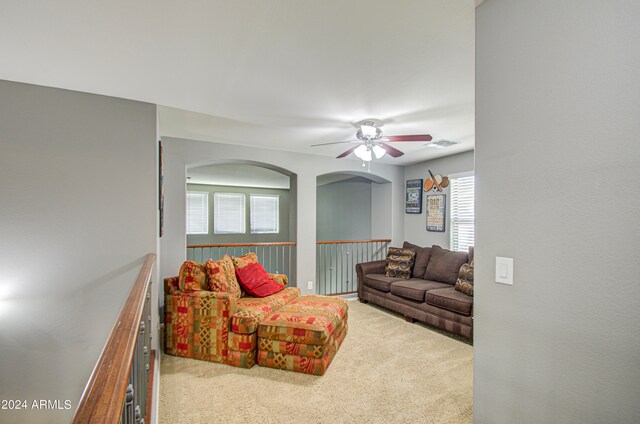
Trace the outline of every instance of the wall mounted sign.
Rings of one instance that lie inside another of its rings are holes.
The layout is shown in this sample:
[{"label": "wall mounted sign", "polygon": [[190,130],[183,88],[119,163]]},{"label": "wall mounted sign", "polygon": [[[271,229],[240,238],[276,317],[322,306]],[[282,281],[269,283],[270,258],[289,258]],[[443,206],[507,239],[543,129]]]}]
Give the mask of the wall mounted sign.
[{"label": "wall mounted sign", "polygon": [[437,191],[441,192],[443,188],[446,188],[449,184],[449,180],[447,176],[443,177],[440,175],[435,175],[429,170],[428,170],[430,177],[426,178],[424,185],[424,191],[427,192],[431,190]]},{"label": "wall mounted sign", "polygon": [[406,199],[405,212],[408,214],[422,214],[422,189],[423,179],[414,179],[412,180],[406,180]]},{"label": "wall mounted sign", "polygon": [[435,195],[426,195],[427,202],[426,207],[426,222],[427,231],[438,232],[445,232],[446,198],[444,194],[439,194]]}]

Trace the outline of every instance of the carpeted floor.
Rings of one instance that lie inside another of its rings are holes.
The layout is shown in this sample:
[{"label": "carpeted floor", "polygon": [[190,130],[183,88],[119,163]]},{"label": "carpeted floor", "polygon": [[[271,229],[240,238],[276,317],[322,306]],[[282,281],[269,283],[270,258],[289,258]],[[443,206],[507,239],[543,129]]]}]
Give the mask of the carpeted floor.
[{"label": "carpeted floor", "polygon": [[161,363],[159,423],[406,423],[470,423],[472,415],[472,369],[473,347],[420,325],[407,323],[402,318],[374,306],[357,302],[349,302],[349,332],[342,346],[324,376],[320,377],[256,366],[251,369],[244,369],[208,362],[163,355]]}]

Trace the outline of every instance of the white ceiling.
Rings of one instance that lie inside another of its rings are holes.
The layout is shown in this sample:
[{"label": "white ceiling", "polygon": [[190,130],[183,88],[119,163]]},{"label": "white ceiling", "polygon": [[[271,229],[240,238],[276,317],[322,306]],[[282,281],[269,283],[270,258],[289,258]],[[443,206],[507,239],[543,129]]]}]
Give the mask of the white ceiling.
[{"label": "white ceiling", "polygon": [[309,148],[314,143],[348,140],[356,132],[352,124],[366,118],[382,119],[386,135],[430,133],[434,138],[461,141],[460,145],[446,149],[429,149],[421,143],[394,143],[408,154],[398,159],[382,159],[390,163],[407,164],[474,148],[474,37],[475,3],[471,0],[348,0],[338,1],[284,0],[256,1],[204,0],[185,2],[151,0],[96,2],[68,1],[50,2],[3,1],[0,16],[0,78],[146,101],[165,106],[160,109],[161,135],[190,138],[334,156],[349,147],[343,145]]}]

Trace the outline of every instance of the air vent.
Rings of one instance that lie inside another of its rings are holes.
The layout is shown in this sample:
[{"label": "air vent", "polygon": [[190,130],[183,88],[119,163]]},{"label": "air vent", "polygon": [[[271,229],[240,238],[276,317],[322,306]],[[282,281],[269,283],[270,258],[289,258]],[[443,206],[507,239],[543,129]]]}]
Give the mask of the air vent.
[{"label": "air vent", "polygon": [[440,149],[449,147],[453,145],[459,144],[459,142],[457,141],[441,140],[437,140],[439,141],[434,141],[425,145],[428,147],[436,148],[440,148]]}]

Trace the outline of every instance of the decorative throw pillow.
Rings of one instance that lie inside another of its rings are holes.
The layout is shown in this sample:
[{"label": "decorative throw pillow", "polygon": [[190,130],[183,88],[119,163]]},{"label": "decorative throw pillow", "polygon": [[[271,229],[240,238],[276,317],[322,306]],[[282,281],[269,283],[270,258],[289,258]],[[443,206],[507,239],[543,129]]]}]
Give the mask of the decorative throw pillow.
[{"label": "decorative throw pillow", "polygon": [[208,290],[205,268],[204,264],[197,263],[193,261],[186,261],[181,266],[179,274],[179,290],[186,292],[190,292],[204,290]]},{"label": "decorative throw pillow", "polygon": [[468,295],[473,297],[474,283],[474,262],[473,260],[468,264],[463,264],[460,269],[457,280],[455,285],[455,289]]},{"label": "decorative throw pillow", "polygon": [[239,298],[241,297],[241,290],[236,278],[234,265],[231,257],[226,253],[224,257],[215,261],[211,260],[207,260],[206,265],[206,271],[209,283],[210,290],[216,292],[230,293],[232,297]]},{"label": "decorative throw pillow", "polygon": [[411,278],[411,269],[415,259],[416,251],[412,249],[397,248],[391,247],[388,250],[387,259],[387,263],[385,267],[385,275],[388,277],[393,277],[405,279]]},{"label": "decorative throw pillow", "polygon": [[[259,263],[259,261],[256,253],[252,252],[243,255],[239,257],[232,257],[234,264],[236,269],[240,269],[250,264],[255,263]],[[246,295],[245,290],[241,285],[241,296],[243,297]]]},{"label": "decorative throw pillow", "polygon": [[247,265],[241,268],[236,268],[236,273],[239,282],[246,292],[253,296],[260,297],[265,297],[276,293],[284,289],[284,286],[270,279],[268,274],[260,263],[255,262]]},{"label": "decorative throw pillow", "polygon": [[412,270],[412,278],[423,278],[431,256],[431,247],[421,247],[405,241],[402,248],[408,249],[412,249],[416,251],[416,255],[414,263]]},{"label": "decorative throw pillow", "polygon": [[425,273],[424,279],[455,285],[458,275],[461,266],[469,261],[468,256],[466,252],[457,252],[444,249],[434,244],[431,249],[431,257]]},{"label": "decorative throw pillow", "polygon": [[259,263],[257,255],[253,252],[250,252],[246,254],[239,257],[234,257],[232,258],[236,269],[239,269],[253,263]]}]

